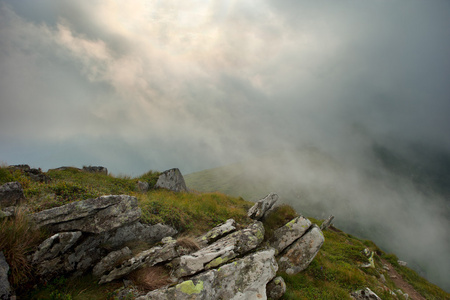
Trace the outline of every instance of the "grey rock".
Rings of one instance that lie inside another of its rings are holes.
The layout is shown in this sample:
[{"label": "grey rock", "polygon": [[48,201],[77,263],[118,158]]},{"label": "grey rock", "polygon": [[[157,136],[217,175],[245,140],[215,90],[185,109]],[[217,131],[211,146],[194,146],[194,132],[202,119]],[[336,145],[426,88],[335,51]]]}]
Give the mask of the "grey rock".
[{"label": "grey rock", "polygon": [[197,241],[200,245],[206,245],[216,241],[224,236],[233,232],[236,230],[236,223],[234,219],[229,219],[224,223],[220,224],[198,238]]},{"label": "grey rock", "polygon": [[17,182],[9,182],[4,184],[0,186],[0,207],[16,206],[19,202],[20,200],[25,199],[25,198],[22,187],[20,183],[16,181]]},{"label": "grey rock", "polygon": [[371,299],[380,300],[382,299],[367,287],[365,289],[359,290],[351,293],[351,296],[356,300],[360,300]]},{"label": "grey rock", "polygon": [[139,191],[142,192],[148,192],[149,188],[149,184],[148,182],[138,181],[137,186]]},{"label": "grey rock", "polygon": [[0,219],[4,218],[9,217],[15,216],[16,211],[16,207],[14,206],[9,206],[11,207],[6,207],[0,210]]},{"label": "grey rock", "polygon": [[37,264],[46,260],[51,260],[67,252],[77,241],[82,235],[81,231],[77,231],[75,232],[66,232],[58,233],[54,235],[47,239],[39,245],[38,249],[32,256],[32,263]]},{"label": "grey rock", "polygon": [[176,192],[187,192],[188,190],[186,186],[184,178],[178,168],[172,168],[174,169],[167,170],[160,174],[160,175],[155,185],[155,188],[162,188],[170,190]]},{"label": "grey rock", "polygon": [[108,173],[108,169],[102,166],[83,166],[83,171],[91,173],[97,173],[107,175]]},{"label": "grey rock", "polygon": [[218,269],[213,269],[197,275],[188,280],[182,282],[173,287],[168,287],[150,292],[146,295],[136,299],[141,300],[170,300],[175,299],[179,300],[190,299],[206,299],[204,300],[217,299],[248,300],[267,299],[266,290],[266,286],[269,281],[275,277],[278,267],[274,255],[274,250],[270,249],[253,253],[231,263],[224,265]]},{"label": "grey rock", "polygon": [[310,227],[312,223],[307,219],[302,216],[298,216],[300,217],[295,218],[283,226],[274,231],[272,238],[269,241],[270,246],[274,248],[277,254],[281,252],[295,241],[305,234]]},{"label": "grey rock", "polygon": [[322,245],[324,241],[324,237],[322,232],[317,225],[313,224],[310,228],[310,230],[283,251],[279,257],[278,262],[280,270],[284,271],[288,274],[296,274],[307,268],[318,252]]},{"label": "grey rock", "polygon": [[128,247],[125,247],[119,250],[110,252],[108,255],[103,258],[102,259],[99,263],[97,263],[93,269],[93,275],[97,277],[100,277],[111,270],[118,265],[120,265],[124,260],[128,259],[132,256],[132,252],[131,251]]},{"label": "grey rock", "polygon": [[335,217],[331,215],[321,224],[320,229],[323,231],[327,229],[329,228],[327,227],[330,227],[334,218]]},{"label": "grey rock", "polygon": [[62,171],[73,170],[81,172],[82,170],[78,168],[70,166],[63,166],[61,167],[56,168],[47,170],[50,171]]},{"label": "grey rock", "polygon": [[407,262],[406,262],[399,260],[397,261],[400,266],[406,267],[407,266]]},{"label": "grey rock", "polygon": [[230,234],[206,247],[188,255],[184,255],[173,260],[171,264],[174,270],[173,275],[177,278],[195,274],[201,271],[217,267],[242,254],[246,253],[255,248],[263,241],[264,235],[264,227],[262,223],[257,221],[244,229]]},{"label": "grey rock", "polygon": [[268,216],[268,212],[274,208],[274,204],[278,199],[278,195],[276,194],[271,193],[264,198],[256,202],[255,205],[250,208],[247,215],[251,218],[255,220],[259,220],[263,219],[267,214]]},{"label": "grey rock", "polygon": [[286,284],[284,280],[280,275],[269,282],[266,287],[266,291],[268,299],[275,300],[279,299],[285,294],[286,290]]},{"label": "grey rock", "polygon": [[94,199],[90,199],[71,203],[39,212],[31,215],[31,219],[39,227],[45,226],[54,232],[69,231],[73,231],[78,230],[84,232],[99,233],[111,230],[133,222],[139,219],[141,215],[141,211],[138,205],[136,198],[126,195],[110,195],[101,197]]},{"label": "grey rock", "polygon": [[8,280],[8,273],[10,268],[8,264],[2,251],[0,251],[0,300],[4,300],[12,298],[11,297],[12,292],[10,284]]},{"label": "grey rock", "polygon": [[12,165],[8,166],[8,169],[11,169],[12,171],[16,171],[18,170],[24,172],[31,170],[30,166],[27,164],[20,164],[16,165]]}]

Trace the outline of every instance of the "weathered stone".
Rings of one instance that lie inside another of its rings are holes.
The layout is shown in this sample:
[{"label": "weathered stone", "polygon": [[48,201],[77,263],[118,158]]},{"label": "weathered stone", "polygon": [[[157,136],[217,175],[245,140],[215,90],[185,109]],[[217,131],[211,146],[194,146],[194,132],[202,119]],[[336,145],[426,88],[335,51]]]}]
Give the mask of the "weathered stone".
[{"label": "weathered stone", "polygon": [[12,165],[8,166],[8,169],[11,169],[12,171],[16,171],[18,170],[24,172],[31,170],[30,166],[26,164],[20,164],[16,165]]},{"label": "weathered stone", "polygon": [[320,228],[323,232],[325,230],[329,227],[330,227],[334,218],[335,217],[331,215],[321,224]]},{"label": "weathered stone", "polygon": [[160,175],[155,185],[155,188],[162,188],[170,190],[176,192],[187,192],[188,190],[186,186],[184,178],[178,168],[172,168],[174,169],[167,170],[160,174]]},{"label": "weathered stone", "polygon": [[224,265],[218,269],[213,269],[195,276],[172,287],[165,288],[149,292],[147,295],[137,298],[139,300],[170,300],[175,299],[179,300],[190,299],[206,299],[204,300],[215,299],[248,300],[267,299],[266,292],[266,285],[276,274],[278,268],[274,255],[274,250],[270,249],[254,253],[247,256],[234,262]]},{"label": "weathered stone", "polygon": [[11,207],[6,207],[0,210],[0,219],[4,218],[9,217],[15,216],[16,211],[16,207],[14,206],[9,206]]},{"label": "weathered stone", "polygon": [[149,189],[149,184],[148,182],[138,181],[137,185],[138,189],[140,192],[144,192],[144,193],[148,191]]},{"label": "weathered stone", "polygon": [[280,275],[272,280],[267,284],[266,289],[268,299],[275,300],[279,299],[285,294],[286,290],[286,284],[284,280]]},{"label": "weathered stone", "polygon": [[371,299],[380,300],[382,299],[367,287],[365,289],[359,290],[351,293],[351,296],[356,300],[362,300]]},{"label": "weathered stone", "polygon": [[264,227],[262,223],[257,221],[244,229],[228,235],[206,247],[199,250],[191,254],[182,256],[173,260],[171,264],[174,270],[173,275],[178,278],[195,274],[201,271],[216,267],[226,263],[230,260],[255,248],[263,241],[264,235]]},{"label": "weathered stone", "polygon": [[292,244],[295,240],[299,239],[310,227],[312,223],[307,219],[302,216],[298,216],[300,217],[295,218],[283,226],[274,231],[273,235],[269,242],[271,247],[275,249],[277,254],[283,251],[287,247]]},{"label": "weathered stone", "polygon": [[407,262],[406,262],[399,260],[397,261],[400,266],[406,267],[407,266]]},{"label": "weathered stone", "polygon": [[278,262],[280,270],[284,271],[288,274],[294,274],[298,273],[307,268],[318,252],[324,241],[324,237],[322,232],[317,225],[313,224],[310,228],[310,230],[283,251],[279,257]]},{"label": "weathered stone", "polygon": [[97,173],[107,175],[108,173],[108,169],[102,166],[83,166],[83,171],[91,173]]},{"label": "weathered stone", "polygon": [[68,166],[64,166],[56,168],[52,169],[47,170],[49,171],[76,171],[81,172],[82,170],[76,167]]},{"label": "weathered stone", "polygon": [[216,241],[226,235],[236,230],[236,223],[234,219],[229,219],[224,223],[220,224],[209,231],[197,239],[197,242],[201,245],[206,245]]},{"label": "weathered stone", "polygon": [[81,231],[77,231],[75,232],[66,232],[58,233],[54,235],[47,239],[39,245],[38,249],[32,256],[32,263],[37,264],[46,260],[50,260],[67,252],[77,241],[82,235]]},{"label": "weathered stone", "polygon": [[128,259],[132,256],[132,252],[131,251],[128,247],[125,247],[120,250],[110,252],[110,253],[106,256],[98,263],[97,263],[93,269],[93,275],[99,277],[108,272],[112,269],[118,265],[120,265],[124,260]]},{"label": "weathered stone", "polygon": [[141,211],[138,205],[136,198],[126,195],[111,195],[107,196],[102,196],[98,198],[85,200],[71,203],[39,212],[31,215],[31,218],[38,227],[46,226],[51,230],[55,232],[68,231],[73,231],[78,230],[84,232],[99,233],[117,228],[135,221],[139,219],[141,215]]},{"label": "weathered stone", "polygon": [[8,273],[10,268],[8,264],[2,251],[0,251],[0,299],[2,300],[6,300],[11,298],[11,294],[12,292],[10,284],[8,280]]},{"label": "weathered stone", "polygon": [[263,219],[274,206],[275,203],[278,199],[278,195],[276,194],[271,193],[264,198],[255,203],[255,205],[250,208],[247,215],[251,218],[255,220],[259,220]]},{"label": "weathered stone", "polygon": [[0,186],[0,207],[3,207],[14,206],[18,204],[20,200],[25,199],[25,198],[22,187],[20,183],[16,181],[17,182],[9,182],[4,184]]}]

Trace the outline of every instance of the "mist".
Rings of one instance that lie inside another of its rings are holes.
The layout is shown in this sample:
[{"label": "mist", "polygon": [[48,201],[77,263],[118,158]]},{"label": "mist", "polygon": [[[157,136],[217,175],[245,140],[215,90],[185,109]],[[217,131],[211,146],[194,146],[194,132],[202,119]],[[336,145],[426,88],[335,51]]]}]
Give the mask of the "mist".
[{"label": "mist", "polygon": [[[380,162],[380,148],[432,173],[442,160],[427,159],[438,153],[446,157],[450,151],[450,105],[448,80],[450,73],[449,1],[343,1],[336,3],[321,1],[183,1],[128,1],[119,5],[114,1],[0,0],[0,160],[8,164],[27,164],[45,169],[68,165],[103,165],[113,174],[139,175],[149,170],[165,170],[176,166],[185,174],[242,161],[251,161],[269,153],[276,153],[284,159],[258,163],[257,175],[279,169],[291,175],[299,194],[339,217],[336,222],[350,219],[373,224],[404,257],[420,261],[437,258],[430,266],[437,269],[436,277],[448,278],[448,240],[441,228],[448,228],[448,194],[434,189],[440,176],[428,177],[429,189]],[[306,165],[294,152],[305,147],[316,149],[331,166]],[[429,257],[426,247],[415,247],[416,234],[422,236],[432,247]],[[411,150],[411,144],[426,150],[427,156]],[[316,214],[319,210],[303,207],[298,208]],[[441,279],[438,283],[448,289],[448,283]]]}]

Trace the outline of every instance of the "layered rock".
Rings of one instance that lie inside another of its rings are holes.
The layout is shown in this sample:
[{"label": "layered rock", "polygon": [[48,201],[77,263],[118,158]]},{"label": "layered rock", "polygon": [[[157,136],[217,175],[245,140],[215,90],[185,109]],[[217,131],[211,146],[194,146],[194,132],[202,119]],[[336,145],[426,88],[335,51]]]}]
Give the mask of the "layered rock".
[{"label": "layered rock", "polygon": [[269,242],[271,247],[275,249],[277,254],[283,251],[287,247],[302,236],[310,228],[311,222],[307,219],[302,216],[298,216],[300,217],[295,218],[283,226],[274,231],[273,235]]},{"label": "layered rock", "polygon": [[230,233],[231,233],[236,230],[236,223],[234,219],[229,219],[224,223],[220,224],[209,231],[205,234],[198,238],[197,241],[200,245],[206,245],[216,241],[221,238]]},{"label": "layered rock", "polygon": [[132,252],[131,251],[128,247],[125,247],[119,250],[110,252],[108,255],[103,258],[102,259],[99,263],[97,263],[93,269],[93,275],[97,277],[99,277],[110,271],[111,269],[120,264],[123,260],[127,259],[132,256]]},{"label": "layered rock", "polygon": [[78,240],[82,234],[80,230],[75,232],[66,232],[58,233],[54,235],[47,239],[39,245],[38,249],[32,256],[32,263],[36,264],[40,263],[46,260],[51,260],[67,252]]},{"label": "layered rock", "polygon": [[25,198],[21,184],[19,182],[15,181],[16,182],[9,182],[4,184],[0,186],[0,207],[16,206],[19,202],[20,200],[25,199]]},{"label": "layered rock", "polygon": [[278,267],[274,255],[274,250],[270,249],[250,254],[243,258],[222,266],[218,269],[210,270],[195,276],[188,280],[182,282],[173,287],[160,289],[150,292],[146,295],[136,299],[143,300],[152,299],[156,300],[189,299],[220,299],[247,300],[266,299],[266,285],[271,279],[275,277]]},{"label": "layered rock", "polygon": [[188,190],[183,176],[178,168],[172,168],[174,169],[167,170],[160,174],[160,175],[155,185],[155,188],[161,188],[170,190],[176,192],[187,192]]},{"label": "layered rock", "polygon": [[283,251],[279,257],[278,262],[280,270],[284,271],[288,274],[295,274],[300,272],[304,270],[311,262],[314,258],[318,252],[324,241],[324,237],[322,232],[317,225],[313,224],[310,228],[302,237],[298,239]]},{"label": "layered rock", "polygon": [[2,251],[0,251],[0,299],[2,300],[6,300],[11,298],[11,294],[12,292],[9,281],[8,280],[8,273],[10,268],[8,264]]},{"label": "layered rock", "polygon": [[195,274],[201,271],[219,266],[240,255],[245,253],[255,248],[263,241],[264,235],[264,228],[262,223],[257,221],[248,227],[242,230],[230,234],[206,247],[199,250],[191,254],[182,256],[173,260],[171,264],[174,271],[173,275],[178,278]]},{"label": "layered rock", "polygon": [[278,199],[278,195],[276,194],[271,193],[264,198],[256,202],[255,205],[248,210],[248,216],[253,219],[256,220],[261,220],[274,208],[274,204],[276,203]]}]

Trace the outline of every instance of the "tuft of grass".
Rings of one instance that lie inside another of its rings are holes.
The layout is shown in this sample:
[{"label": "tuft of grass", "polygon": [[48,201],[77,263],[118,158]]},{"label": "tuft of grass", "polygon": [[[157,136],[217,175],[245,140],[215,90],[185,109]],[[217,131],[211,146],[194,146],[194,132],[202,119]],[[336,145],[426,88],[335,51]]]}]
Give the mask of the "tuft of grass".
[{"label": "tuft of grass", "polygon": [[168,270],[163,266],[155,266],[149,267],[142,268],[133,272],[129,277],[139,289],[146,292],[154,290],[162,287],[172,283],[170,279],[170,274]]},{"label": "tuft of grass", "polygon": [[265,239],[267,240],[271,238],[275,230],[283,226],[290,221],[298,216],[297,212],[290,205],[285,204],[278,206],[265,218],[263,222],[265,230]]},{"label": "tuft of grass", "polygon": [[184,237],[179,237],[177,240],[177,245],[181,246],[183,248],[194,251],[201,249],[198,243],[194,238],[186,236],[182,236]]},{"label": "tuft of grass", "polygon": [[11,218],[5,218],[0,221],[0,251],[3,251],[5,257],[10,267],[10,281],[14,289],[17,289],[32,279],[32,267],[26,256],[36,249],[40,242],[42,242],[45,237],[43,232],[34,228],[28,219],[26,214],[22,209],[18,209],[15,216]]}]

